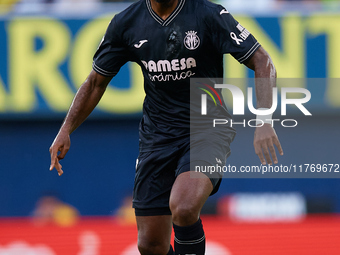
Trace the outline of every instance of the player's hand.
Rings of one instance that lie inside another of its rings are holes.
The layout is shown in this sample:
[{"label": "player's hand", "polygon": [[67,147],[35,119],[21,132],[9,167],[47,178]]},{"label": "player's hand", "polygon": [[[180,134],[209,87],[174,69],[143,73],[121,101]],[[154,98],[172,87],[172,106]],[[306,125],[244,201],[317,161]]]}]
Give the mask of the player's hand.
[{"label": "player's hand", "polygon": [[[267,162],[271,165],[272,163],[272,159],[273,159],[275,165],[279,162],[278,161],[275,150],[274,145],[276,146],[280,155],[283,155],[283,151],[281,145],[274,129],[270,124],[265,123],[263,126],[256,127],[254,138],[254,144],[255,152],[258,156],[262,164],[265,165],[267,160]],[[270,154],[272,158],[271,160]]]},{"label": "player's hand", "polygon": [[[68,134],[58,133],[49,150],[50,151],[51,159],[50,171],[54,169],[55,167],[58,172],[58,174],[60,177],[63,173],[62,166],[59,162],[60,160],[64,158],[70,147],[70,138]],[[59,154],[58,156],[58,152],[60,152]]]}]

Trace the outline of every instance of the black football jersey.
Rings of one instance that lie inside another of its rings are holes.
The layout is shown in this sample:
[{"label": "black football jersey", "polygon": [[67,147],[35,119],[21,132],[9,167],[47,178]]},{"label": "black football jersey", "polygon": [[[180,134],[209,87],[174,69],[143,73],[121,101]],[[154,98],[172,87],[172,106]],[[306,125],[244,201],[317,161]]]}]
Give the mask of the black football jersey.
[{"label": "black football jersey", "polygon": [[[206,0],[180,0],[176,8],[167,19],[163,20],[152,10],[150,0],[140,0],[130,6],[122,12],[114,16],[98,49],[94,56],[93,69],[100,74],[106,76],[114,76],[127,61],[133,61],[140,65],[144,78],[144,87],[146,95],[143,106],[143,115],[140,125],[140,150],[151,150],[175,144],[185,138],[189,137],[190,129],[190,78],[223,78],[223,54],[230,54],[241,63],[247,61],[260,46],[254,37],[232,17],[228,10],[221,5],[217,5]],[[223,107],[219,108],[220,113],[231,118],[223,102]],[[220,90],[215,90],[220,94]]]}]

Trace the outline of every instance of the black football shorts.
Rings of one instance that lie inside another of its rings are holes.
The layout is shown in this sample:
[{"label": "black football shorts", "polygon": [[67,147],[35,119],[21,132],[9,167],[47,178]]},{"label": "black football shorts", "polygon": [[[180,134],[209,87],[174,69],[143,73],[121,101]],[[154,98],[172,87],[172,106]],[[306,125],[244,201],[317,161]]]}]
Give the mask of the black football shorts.
[{"label": "black football shorts", "polygon": [[137,216],[170,215],[169,202],[170,194],[174,181],[179,174],[189,171],[197,171],[202,170],[210,179],[213,185],[213,190],[210,196],[218,191],[222,178],[223,173],[211,173],[203,170],[207,167],[219,165],[224,167],[227,158],[230,154],[230,144],[235,136],[232,133],[228,139],[224,139],[217,141],[202,138],[195,140],[191,139],[191,144],[189,139],[185,140],[180,144],[157,150],[140,152],[136,164],[136,168],[133,197],[133,207]]}]

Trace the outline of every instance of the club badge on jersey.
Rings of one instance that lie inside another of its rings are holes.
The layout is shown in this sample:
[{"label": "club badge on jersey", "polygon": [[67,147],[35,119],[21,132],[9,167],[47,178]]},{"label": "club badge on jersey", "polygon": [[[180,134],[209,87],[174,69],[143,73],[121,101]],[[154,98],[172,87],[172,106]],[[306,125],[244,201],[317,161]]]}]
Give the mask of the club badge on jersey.
[{"label": "club badge on jersey", "polygon": [[186,35],[184,39],[184,44],[186,48],[190,50],[194,50],[197,49],[200,43],[200,40],[198,36],[196,31],[189,31],[185,33],[187,34]]}]

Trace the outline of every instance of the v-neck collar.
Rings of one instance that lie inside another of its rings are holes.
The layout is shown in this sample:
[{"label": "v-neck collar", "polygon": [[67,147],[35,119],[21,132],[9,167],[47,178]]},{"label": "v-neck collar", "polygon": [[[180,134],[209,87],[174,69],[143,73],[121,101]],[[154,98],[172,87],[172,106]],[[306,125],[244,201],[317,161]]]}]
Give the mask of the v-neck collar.
[{"label": "v-neck collar", "polygon": [[152,9],[150,0],[146,0],[146,4],[150,14],[160,25],[165,26],[169,25],[172,21],[180,12],[184,5],[185,1],[186,0],[179,0],[179,2],[173,12],[164,20]]}]

